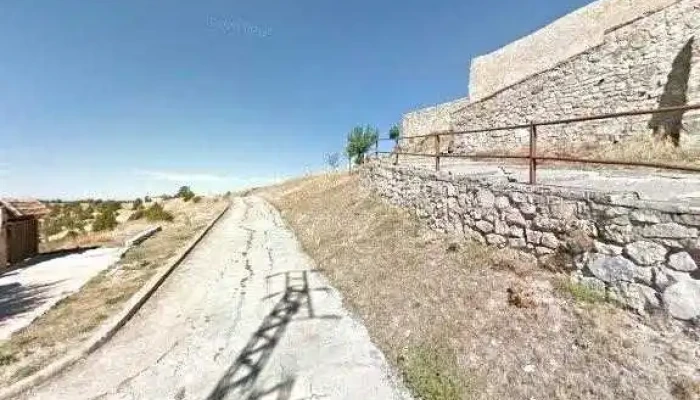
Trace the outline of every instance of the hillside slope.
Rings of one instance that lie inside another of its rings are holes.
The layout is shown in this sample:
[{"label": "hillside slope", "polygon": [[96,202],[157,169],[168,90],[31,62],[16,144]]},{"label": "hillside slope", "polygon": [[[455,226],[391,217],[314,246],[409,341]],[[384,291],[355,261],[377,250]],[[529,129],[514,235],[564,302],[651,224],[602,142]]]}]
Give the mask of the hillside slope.
[{"label": "hillside slope", "polygon": [[679,324],[660,316],[640,317],[608,303],[596,293],[571,283],[562,276],[539,267],[525,255],[495,250],[477,244],[459,241],[424,231],[417,220],[407,212],[387,206],[360,186],[358,176],[324,175],[296,180],[260,190],[261,194],[278,207],[320,269],[343,294],[347,303],[365,322],[373,338],[392,362],[402,370],[408,384],[425,399],[493,398],[612,399],[697,399],[700,395],[700,335],[697,327]]}]

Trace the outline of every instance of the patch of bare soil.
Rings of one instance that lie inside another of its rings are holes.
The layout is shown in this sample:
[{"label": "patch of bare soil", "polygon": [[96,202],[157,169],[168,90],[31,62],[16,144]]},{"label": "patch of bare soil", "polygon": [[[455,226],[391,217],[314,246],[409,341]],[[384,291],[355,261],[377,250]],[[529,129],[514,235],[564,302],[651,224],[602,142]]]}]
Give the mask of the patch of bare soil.
[{"label": "patch of bare soil", "polygon": [[456,240],[422,230],[418,220],[408,212],[388,206],[360,186],[358,176],[326,175],[293,181],[263,190],[261,194],[278,207],[320,269],[344,295],[346,302],[365,322],[373,338],[397,367],[401,369],[408,385],[423,399],[698,399],[700,395],[700,329],[675,322],[662,315],[638,316],[570,285],[565,276],[544,269],[526,255]]},{"label": "patch of bare soil", "polygon": [[112,242],[119,242],[149,226],[162,225],[162,231],[126,253],[117,265],[105,271],[89,281],[80,291],[64,299],[26,328],[17,332],[5,341],[0,341],[0,385],[10,384],[37,371],[87,340],[100,324],[121,309],[131,296],[174,256],[224,208],[227,202],[222,199],[204,199],[198,203],[184,203],[180,200],[169,200],[164,207],[176,216],[173,222],[146,223],[141,221],[130,222],[105,235]]}]

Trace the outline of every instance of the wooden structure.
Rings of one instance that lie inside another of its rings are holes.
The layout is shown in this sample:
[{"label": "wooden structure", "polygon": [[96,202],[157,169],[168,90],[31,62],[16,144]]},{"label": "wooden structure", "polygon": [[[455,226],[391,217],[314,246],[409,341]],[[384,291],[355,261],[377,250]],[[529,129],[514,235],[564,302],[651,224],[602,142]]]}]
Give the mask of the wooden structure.
[{"label": "wooden structure", "polygon": [[49,209],[40,202],[32,199],[16,199],[2,198],[0,201],[0,271],[9,264],[13,264],[31,257],[38,253],[39,241],[39,220],[49,212]]}]

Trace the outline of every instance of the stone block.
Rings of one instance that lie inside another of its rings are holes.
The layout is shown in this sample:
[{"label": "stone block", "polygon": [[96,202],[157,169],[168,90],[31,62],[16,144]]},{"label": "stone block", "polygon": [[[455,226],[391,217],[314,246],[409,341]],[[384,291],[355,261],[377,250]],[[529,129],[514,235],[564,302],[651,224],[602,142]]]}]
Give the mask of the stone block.
[{"label": "stone block", "polygon": [[487,234],[493,232],[494,228],[493,224],[489,222],[482,220],[476,222],[476,229],[481,232],[485,234]]},{"label": "stone block", "polygon": [[486,235],[486,240],[488,244],[501,247],[505,245],[507,243],[507,239],[500,235],[494,234],[490,234]]},{"label": "stone block", "polygon": [[609,256],[598,254],[591,254],[586,265],[586,267],[591,274],[601,280],[610,283],[622,281],[627,282],[633,282],[634,280],[636,266],[632,262],[621,256]]},{"label": "stone block", "polygon": [[692,280],[685,280],[676,283],[668,287],[663,293],[663,303],[670,315],[677,319],[686,320],[690,320],[700,316],[700,281]]},{"label": "stone block", "polygon": [[540,243],[544,246],[551,249],[555,249],[560,246],[559,245],[560,243],[557,237],[552,233],[546,232],[542,234],[541,241]]},{"label": "stone block", "polygon": [[607,255],[621,255],[623,250],[622,247],[604,243],[599,241],[594,241],[594,247],[596,252]]},{"label": "stone block", "polygon": [[656,211],[652,210],[635,210],[630,213],[629,220],[642,223],[651,223],[653,224],[661,222],[660,213]]},{"label": "stone block", "polygon": [[537,244],[535,245],[540,244],[541,240],[542,234],[541,232],[527,229],[525,232],[527,243]]},{"label": "stone block", "polygon": [[698,237],[698,230],[695,228],[690,228],[673,222],[671,223],[660,223],[644,227],[641,232],[641,235],[648,238],[664,238],[673,239],[694,238]]},{"label": "stone block", "polygon": [[601,234],[602,238],[607,241],[616,244],[626,244],[632,242],[634,237],[633,232],[633,227],[630,225],[605,225],[602,227]]},{"label": "stone block", "polygon": [[668,267],[675,270],[683,272],[690,272],[694,271],[699,268],[696,263],[689,253],[682,251],[684,252],[673,253],[669,258]]},{"label": "stone block", "polygon": [[500,210],[507,209],[510,205],[510,203],[508,197],[504,196],[498,196],[495,200],[495,207]]},{"label": "stone block", "polygon": [[495,198],[494,194],[490,191],[486,189],[479,189],[476,194],[476,200],[478,205],[482,207],[489,208],[494,206],[495,202]]},{"label": "stone block", "polygon": [[510,209],[504,216],[505,222],[506,220],[509,224],[518,226],[523,228],[527,226],[527,222],[525,219],[517,209]]},{"label": "stone block", "polygon": [[664,262],[666,258],[667,250],[664,246],[650,241],[636,241],[625,246],[624,252],[631,260],[640,265],[651,265]]}]

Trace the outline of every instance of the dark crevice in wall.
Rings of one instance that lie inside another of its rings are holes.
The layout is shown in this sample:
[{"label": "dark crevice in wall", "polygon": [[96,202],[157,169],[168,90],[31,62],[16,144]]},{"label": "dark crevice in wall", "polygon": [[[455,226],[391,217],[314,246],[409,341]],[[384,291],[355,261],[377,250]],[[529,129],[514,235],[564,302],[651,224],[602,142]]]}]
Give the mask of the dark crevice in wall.
[{"label": "dark crevice in wall", "polygon": [[[691,69],[692,53],[694,37],[691,37],[686,43],[676,56],[672,64],[672,68],[667,78],[667,82],[664,88],[664,92],[659,99],[659,108],[676,107],[687,105],[687,94],[689,78]],[[683,129],[682,119],[685,111],[673,111],[675,112],[662,113],[653,115],[649,123],[649,127],[653,130],[654,136],[664,139],[669,138],[677,147],[680,142],[680,134]]]}]

